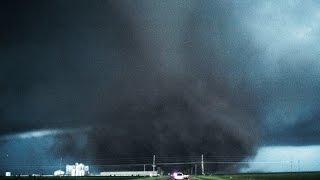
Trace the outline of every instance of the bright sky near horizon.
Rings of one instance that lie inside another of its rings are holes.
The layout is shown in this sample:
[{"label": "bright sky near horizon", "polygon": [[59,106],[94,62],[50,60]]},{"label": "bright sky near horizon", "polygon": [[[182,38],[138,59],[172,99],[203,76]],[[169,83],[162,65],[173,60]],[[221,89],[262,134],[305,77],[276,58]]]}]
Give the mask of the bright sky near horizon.
[{"label": "bright sky near horizon", "polygon": [[291,172],[316,171],[320,171],[320,145],[315,145],[311,146],[270,146],[262,147],[258,150],[257,155],[253,158],[248,160],[248,167],[242,168],[241,172]]}]

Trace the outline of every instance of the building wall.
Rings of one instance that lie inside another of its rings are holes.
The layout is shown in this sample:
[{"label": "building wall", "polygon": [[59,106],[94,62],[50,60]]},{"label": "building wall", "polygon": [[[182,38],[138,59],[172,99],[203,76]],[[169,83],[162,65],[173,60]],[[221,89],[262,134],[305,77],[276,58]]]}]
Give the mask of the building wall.
[{"label": "building wall", "polygon": [[100,175],[103,176],[157,176],[158,174],[158,172],[156,171],[123,171],[119,172],[101,172]]}]

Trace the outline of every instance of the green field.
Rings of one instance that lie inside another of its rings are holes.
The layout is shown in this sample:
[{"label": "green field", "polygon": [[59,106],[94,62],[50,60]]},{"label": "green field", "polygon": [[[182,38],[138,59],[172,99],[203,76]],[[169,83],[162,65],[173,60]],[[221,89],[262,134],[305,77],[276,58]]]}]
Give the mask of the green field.
[{"label": "green field", "polygon": [[0,180],[166,180],[171,179],[167,176],[155,177],[107,177],[97,176],[93,176],[87,177],[89,176],[83,177],[51,177],[45,176],[47,177],[42,176],[22,177],[15,177],[11,176],[13,177],[0,177]]},{"label": "green field", "polygon": [[[320,180],[320,172],[309,172],[307,173],[268,173],[246,174],[219,175],[205,176],[195,176],[190,178],[190,179],[195,180]],[[170,180],[170,176],[154,177],[95,177],[91,176],[92,177],[38,177],[0,177],[0,180],[128,180]]]}]

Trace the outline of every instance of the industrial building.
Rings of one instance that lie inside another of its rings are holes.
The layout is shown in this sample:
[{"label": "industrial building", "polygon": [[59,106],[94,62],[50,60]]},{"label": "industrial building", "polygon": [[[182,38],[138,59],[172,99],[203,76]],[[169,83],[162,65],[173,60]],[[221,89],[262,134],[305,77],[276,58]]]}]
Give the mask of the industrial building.
[{"label": "industrial building", "polygon": [[85,166],[84,164],[80,163],[75,163],[75,165],[66,165],[66,171],[65,175],[70,176],[84,176],[89,175],[89,166]]},{"label": "industrial building", "polygon": [[157,171],[120,171],[118,172],[101,172],[100,175],[103,176],[151,176],[149,177],[157,176],[159,175]]}]

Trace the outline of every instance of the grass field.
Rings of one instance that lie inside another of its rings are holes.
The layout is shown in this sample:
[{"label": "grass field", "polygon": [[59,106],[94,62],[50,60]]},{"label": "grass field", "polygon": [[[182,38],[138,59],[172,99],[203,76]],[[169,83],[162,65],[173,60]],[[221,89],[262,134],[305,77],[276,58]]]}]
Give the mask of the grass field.
[{"label": "grass field", "polygon": [[[241,174],[225,175],[203,176],[199,176],[191,177],[192,180],[320,180],[320,172],[309,172],[307,173],[269,173],[247,174]],[[170,176],[164,176],[160,177],[60,177],[6,177],[0,177],[0,180],[128,180],[170,180]]]},{"label": "grass field", "polygon": [[104,177],[100,176],[80,177],[48,177],[40,176],[42,177],[37,176],[27,177],[13,177],[15,176],[10,177],[6,177],[0,176],[0,180],[166,180],[171,179],[167,176],[155,177]]}]

